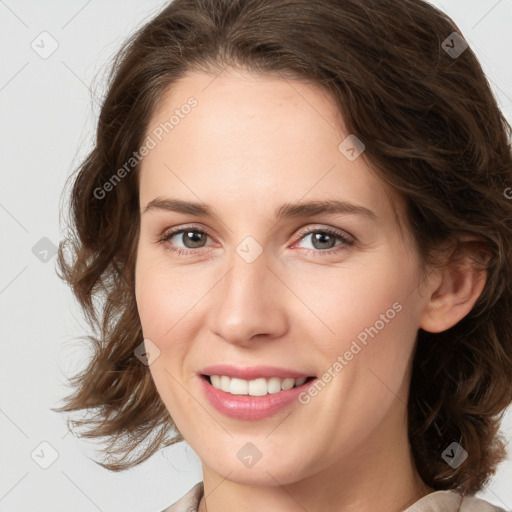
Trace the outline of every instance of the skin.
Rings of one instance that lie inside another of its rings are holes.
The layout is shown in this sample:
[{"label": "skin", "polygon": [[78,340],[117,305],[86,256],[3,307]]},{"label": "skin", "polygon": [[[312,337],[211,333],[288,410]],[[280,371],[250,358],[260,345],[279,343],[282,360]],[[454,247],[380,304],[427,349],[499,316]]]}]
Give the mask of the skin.
[{"label": "skin", "polygon": [[[426,282],[419,279],[419,257],[401,231],[391,199],[404,226],[404,205],[372,171],[363,155],[351,162],[337,148],[348,134],[332,99],[318,87],[267,75],[259,75],[227,69],[216,78],[203,72],[189,73],[168,91],[150,123],[150,129],[164,121],[192,95],[199,103],[143,160],[140,177],[141,225],[136,264],[136,297],[144,336],[158,346],[160,354],[149,368],[159,393],[180,432],[201,459],[208,512],[251,511],[400,511],[432,491],[421,481],[412,461],[407,435],[407,401],[413,348],[418,327],[437,333],[450,327],[470,311],[486,280],[468,268],[462,271],[432,269]],[[320,377],[367,327],[372,326],[397,301],[403,308],[306,406],[298,403],[266,419],[250,421],[226,417],[213,408],[202,393],[197,371],[207,365],[227,362],[238,366],[273,365],[286,367]],[[333,213],[275,220],[272,212],[284,202],[336,199],[360,205],[374,212],[376,220],[360,214]],[[146,205],[157,197],[203,202],[211,206],[216,216],[204,217],[153,208],[145,211]],[[300,235],[299,230],[310,229],[316,233],[329,226],[353,237],[352,247],[335,238],[333,244],[314,245],[312,234]],[[180,233],[163,244],[158,242],[171,228],[190,225],[207,233],[196,248]],[[250,264],[235,249],[248,235],[255,239],[263,252]],[[263,454],[253,467],[245,467],[236,454],[249,441]],[[167,246],[190,250],[188,256],[169,252]],[[340,249],[336,254],[324,255],[329,248]],[[203,498],[199,511],[207,510]]]}]

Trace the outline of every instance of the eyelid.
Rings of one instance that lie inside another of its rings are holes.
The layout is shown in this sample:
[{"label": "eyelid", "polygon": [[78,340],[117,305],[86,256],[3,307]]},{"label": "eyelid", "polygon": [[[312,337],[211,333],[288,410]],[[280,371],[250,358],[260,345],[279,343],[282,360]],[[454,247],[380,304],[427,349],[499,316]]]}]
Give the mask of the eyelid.
[{"label": "eyelid", "polygon": [[[321,225],[314,225],[312,226],[305,227],[296,232],[295,238],[300,239],[305,235],[315,231],[322,232],[322,231],[338,235],[350,240],[350,241],[355,242],[355,237],[346,231],[336,227]],[[210,238],[215,238],[207,228],[193,224],[186,224],[184,225],[180,225],[174,228],[165,229],[159,237],[159,239],[168,235],[174,235],[182,232],[188,229],[206,233]]]},{"label": "eyelid", "polygon": [[180,225],[170,228],[165,228],[159,236],[162,237],[166,236],[169,234],[176,234],[188,230],[203,232],[212,238],[216,238],[212,234],[209,229],[203,226],[199,226],[195,224],[183,224],[185,225]]},{"label": "eyelid", "polygon": [[296,236],[300,240],[304,235],[311,234],[311,232],[325,232],[339,236],[344,239],[348,242],[355,243],[356,238],[348,232],[339,228],[336,228],[332,226],[320,225],[313,225],[302,229],[298,231]]},{"label": "eyelid", "polygon": [[[330,249],[323,250],[305,249],[308,253],[313,253],[316,255],[331,255],[352,246],[356,243],[356,238],[352,235],[344,230],[332,226],[318,225],[310,225],[296,232],[295,238],[292,247],[301,241],[306,236],[316,232],[322,232],[339,238],[342,242]],[[193,249],[177,247],[165,247],[169,239],[188,230],[200,232],[215,240],[215,237],[211,234],[207,228],[193,224],[185,224],[164,230],[155,242],[164,245],[165,249],[173,253],[189,255],[193,255],[201,249],[207,249],[208,246],[201,247]]]},{"label": "eyelid", "polygon": [[[186,224],[184,225],[180,225],[175,227],[169,228],[164,229],[161,233],[157,238],[156,243],[165,243],[167,239],[187,231],[187,230],[200,232],[204,233],[209,237],[215,240],[215,236],[213,236],[211,232],[207,228],[193,224]],[[186,249],[184,250],[194,251],[194,249]]]}]

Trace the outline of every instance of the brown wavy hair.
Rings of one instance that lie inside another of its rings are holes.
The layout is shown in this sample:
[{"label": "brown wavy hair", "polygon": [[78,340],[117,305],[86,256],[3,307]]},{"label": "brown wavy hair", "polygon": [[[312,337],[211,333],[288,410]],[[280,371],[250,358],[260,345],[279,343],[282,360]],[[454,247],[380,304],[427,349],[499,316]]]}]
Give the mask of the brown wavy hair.
[{"label": "brown wavy hair", "polygon": [[[334,98],[348,130],[365,143],[364,157],[406,202],[409,233],[422,259],[422,269],[438,260],[440,243],[452,243],[454,255],[485,249],[487,278],[484,290],[470,313],[449,330],[434,334],[418,329],[408,407],[409,438],[416,466],[423,481],[435,490],[453,489],[465,494],[481,490],[505,455],[504,441],[499,431],[501,416],[512,399],[512,191],[511,127],[502,114],[478,60],[470,47],[455,57],[444,50],[443,41],[459,28],[448,16],[422,0],[175,0],[135,33],[120,50],[112,64],[98,122],[95,146],[72,176],[68,233],[58,250],[59,276],[70,284],[95,334],[87,337],[94,350],[86,368],[71,379],[73,390],[59,411],[87,411],[86,417],[71,422],[85,437],[106,439],[104,467],[118,472],[146,460],[160,448],[183,440],[158,394],[149,371],[133,354],[143,337],[134,294],[134,269],[139,230],[138,164],[112,187],[104,186],[143,144],[151,117],[164,93],[190,70],[218,74],[228,67],[278,75],[319,86]],[[455,440],[468,452],[468,459],[455,470],[441,458],[442,451]],[[462,241],[464,233],[480,240],[480,245]]]}]

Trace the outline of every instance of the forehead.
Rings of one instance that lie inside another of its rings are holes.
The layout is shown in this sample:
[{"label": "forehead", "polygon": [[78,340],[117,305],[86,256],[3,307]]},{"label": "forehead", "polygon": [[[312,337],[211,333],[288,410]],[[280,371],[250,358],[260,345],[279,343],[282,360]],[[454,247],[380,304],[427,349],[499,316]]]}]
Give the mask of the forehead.
[{"label": "forehead", "polygon": [[[362,156],[351,162],[338,147],[350,134],[345,129],[342,117],[330,95],[319,87],[275,76],[228,70],[217,76],[200,72],[191,72],[174,84],[162,97],[149,124],[148,135],[155,139],[157,144],[143,159],[140,182],[141,204],[167,192],[184,199],[200,199],[208,204],[235,201],[246,206],[253,213],[266,206],[304,199],[332,199],[347,200],[368,206],[379,216],[390,215],[392,207],[385,184],[374,175]],[[186,106],[195,103],[193,109]]]}]

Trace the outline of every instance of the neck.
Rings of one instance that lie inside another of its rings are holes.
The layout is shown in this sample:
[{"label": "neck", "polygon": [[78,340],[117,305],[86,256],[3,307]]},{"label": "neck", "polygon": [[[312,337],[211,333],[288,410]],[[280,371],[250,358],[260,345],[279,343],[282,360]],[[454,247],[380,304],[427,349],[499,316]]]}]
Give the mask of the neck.
[{"label": "neck", "polygon": [[388,416],[384,424],[379,425],[379,435],[354,448],[333,464],[310,476],[290,484],[282,485],[270,475],[268,481],[249,485],[241,484],[223,477],[203,465],[204,497],[201,501],[198,512],[223,512],[273,510],[277,512],[297,512],[297,510],[322,510],[328,512],[342,511],[347,512],[401,512],[434,490],[424,484],[416,471],[408,443],[406,416],[403,403],[396,401],[396,414]]}]

